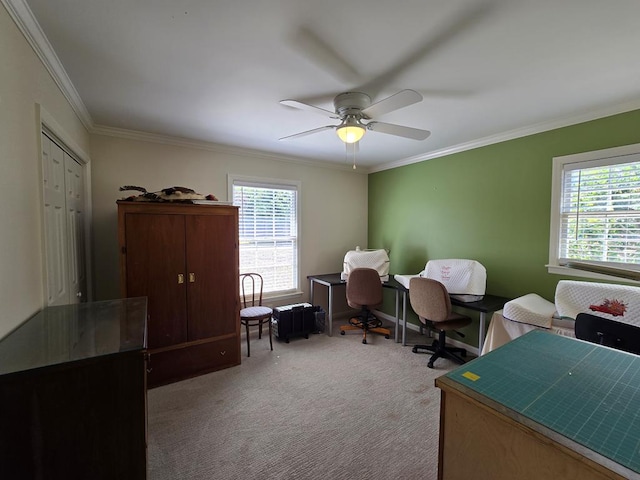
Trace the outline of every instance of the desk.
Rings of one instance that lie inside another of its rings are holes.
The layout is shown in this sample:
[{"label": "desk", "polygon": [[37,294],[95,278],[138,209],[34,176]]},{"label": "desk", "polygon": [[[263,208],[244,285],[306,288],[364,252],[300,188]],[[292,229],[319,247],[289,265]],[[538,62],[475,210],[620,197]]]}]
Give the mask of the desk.
[{"label": "desk", "polygon": [[[314,298],[314,284],[325,285],[328,289],[328,309],[327,313],[328,335],[332,337],[333,305],[333,289],[335,286],[346,285],[346,281],[342,280],[340,273],[331,273],[333,274],[311,275],[307,277],[310,283],[310,303],[313,304]],[[402,344],[406,346],[406,323],[407,301],[407,289],[393,278],[388,281],[383,283],[383,288],[389,288],[395,290],[396,295],[395,318],[395,341],[399,342],[399,316],[400,294],[402,294],[402,304],[403,308],[402,325]]]},{"label": "desk", "polygon": [[505,303],[511,300],[510,298],[491,295],[484,295],[483,299],[475,302],[463,302],[454,298],[451,298],[452,305],[480,312],[479,321],[478,350],[478,355],[481,355],[485,337],[486,314],[502,309]]},{"label": "desk", "polygon": [[529,333],[436,379],[436,386],[442,389],[441,396],[439,479],[537,479],[541,478],[614,479],[640,478],[640,417],[636,414],[640,401],[640,357],[586,342],[537,330]]}]

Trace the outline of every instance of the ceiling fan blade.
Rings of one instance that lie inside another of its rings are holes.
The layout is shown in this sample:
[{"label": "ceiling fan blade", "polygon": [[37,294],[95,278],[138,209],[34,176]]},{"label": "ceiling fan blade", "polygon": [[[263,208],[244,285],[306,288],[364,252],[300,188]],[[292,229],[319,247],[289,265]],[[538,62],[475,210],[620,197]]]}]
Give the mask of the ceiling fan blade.
[{"label": "ceiling fan blade", "polygon": [[440,30],[434,35],[426,38],[424,41],[384,72],[361,87],[362,91],[366,92],[373,97],[385,88],[392,84],[392,82],[411,67],[417,64],[426,56],[452,39],[461,34],[468,28],[485,16],[493,9],[498,0],[488,0],[483,2],[479,2],[469,9],[460,13],[453,18],[446,27]]},{"label": "ceiling fan blade", "polygon": [[301,51],[303,55],[314,63],[319,67],[330,74],[339,81],[346,83],[350,85],[359,83],[361,80],[361,76],[346,60],[341,57],[337,51],[330,46],[308,27],[302,26],[294,35],[292,40],[295,47]]},{"label": "ceiling fan blade", "polygon": [[280,138],[279,140],[288,140],[302,137],[313,134],[318,133],[325,130],[331,129],[335,129],[337,127],[333,125],[327,125],[325,126],[320,127],[310,130],[301,132],[291,135]]},{"label": "ceiling fan blade", "polygon": [[303,110],[311,111],[331,118],[339,118],[336,113],[319,107],[296,100],[287,99],[285,100],[281,100],[279,103],[285,106]]},{"label": "ceiling fan blade", "polygon": [[431,133],[430,131],[409,127],[381,122],[377,122],[369,122],[366,126],[368,130],[418,140],[424,140],[429,137]]},{"label": "ceiling fan blade", "polygon": [[369,118],[376,118],[390,112],[419,102],[423,100],[422,95],[416,91],[407,89],[399,92],[378,102],[373,104],[361,111]]}]

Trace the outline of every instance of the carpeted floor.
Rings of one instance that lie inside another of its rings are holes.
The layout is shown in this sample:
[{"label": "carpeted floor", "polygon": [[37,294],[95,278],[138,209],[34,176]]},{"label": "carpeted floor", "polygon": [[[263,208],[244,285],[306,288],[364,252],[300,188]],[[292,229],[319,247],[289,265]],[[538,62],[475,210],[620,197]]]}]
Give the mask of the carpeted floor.
[{"label": "carpeted floor", "polygon": [[[246,342],[242,338],[242,365],[151,390],[148,394],[148,451],[150,480],[317,479],[437,479],[439,390],[434,387],[434,379],[457,366],[447,360],[439,359],[434,370],[426,368],[427,354],[413,354],[410,348],[373,334],[363,346],[359,332],[348,332],[345,337],[338,334],[340,321],[335,320],[334,336],[318,335],[293,340],[288,344],[274,339],[274,352],[269,351],[268,338],[257,340],[257,330],[251,334],[251,358],[246,358]],[[409,345],[430,340],[409,330],[408,341]]]}]

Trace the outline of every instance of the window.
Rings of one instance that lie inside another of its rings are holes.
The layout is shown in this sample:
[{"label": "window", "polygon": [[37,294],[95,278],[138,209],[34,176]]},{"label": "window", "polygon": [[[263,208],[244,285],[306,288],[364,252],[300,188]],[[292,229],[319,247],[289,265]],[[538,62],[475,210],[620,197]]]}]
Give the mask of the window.
[{"label": "window", "polygon": [[264,277],[264,294],[284,294],[299,291],[298,254],[298,205],[299,183],[230,176],[231,197],[234,205],[239,207],[240,272],[258,272]]},{"label": "window", "polygon": [[555,271],[555,267],[566,267],[635,280],[640,280],[640,144],[605,150],[554,158],[550,251],[550,270],[554,273],[568,273]]}]

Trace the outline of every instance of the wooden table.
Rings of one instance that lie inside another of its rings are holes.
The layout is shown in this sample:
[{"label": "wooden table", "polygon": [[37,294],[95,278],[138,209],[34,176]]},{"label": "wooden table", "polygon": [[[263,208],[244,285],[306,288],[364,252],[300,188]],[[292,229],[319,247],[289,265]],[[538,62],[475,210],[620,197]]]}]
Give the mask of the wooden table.
[{"label": "wooden table", "polygon": [[439,479],[504,479],[535,480],[543,478],[574,479],[640,479],[640,357],[586,342],[541,331],[533,331],[437,379],[436,386],[442,389],[441,395]]}]

